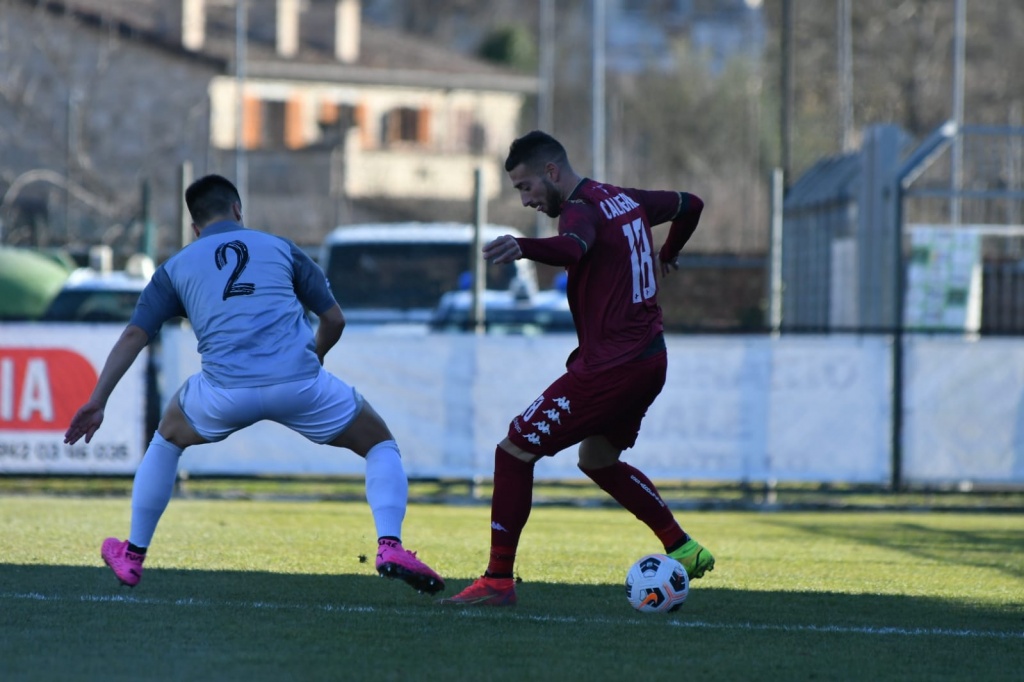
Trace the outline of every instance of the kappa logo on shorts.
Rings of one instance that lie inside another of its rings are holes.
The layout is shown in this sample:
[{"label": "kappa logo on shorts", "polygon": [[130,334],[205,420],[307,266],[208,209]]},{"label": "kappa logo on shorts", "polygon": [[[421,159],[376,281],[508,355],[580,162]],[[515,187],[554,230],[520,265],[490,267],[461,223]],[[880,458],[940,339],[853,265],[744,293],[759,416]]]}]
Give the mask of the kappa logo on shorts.
[{"label": "kappa logo on shorts", "polygon": [[544,415],[551,421],[557,424],[561,424],[561,415],[559,411],[554,409],[549,409],[544,411]]}]

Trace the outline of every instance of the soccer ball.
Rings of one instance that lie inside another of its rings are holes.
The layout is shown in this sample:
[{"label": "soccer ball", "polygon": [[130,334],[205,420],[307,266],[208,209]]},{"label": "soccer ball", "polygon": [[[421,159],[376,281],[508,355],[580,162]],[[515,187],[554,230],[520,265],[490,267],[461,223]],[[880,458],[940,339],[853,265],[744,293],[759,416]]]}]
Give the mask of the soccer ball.
[{"label": "soccer ball", "polygon": [[664,554],[649,554],[638,559],[628,571],[625,582],[626,595],[630,604],[638,611],[648,613],[658,612],[662,613],[674,611],[680,608],[687,598],[689,589],[689,580],[687,572],[678,561]]}]

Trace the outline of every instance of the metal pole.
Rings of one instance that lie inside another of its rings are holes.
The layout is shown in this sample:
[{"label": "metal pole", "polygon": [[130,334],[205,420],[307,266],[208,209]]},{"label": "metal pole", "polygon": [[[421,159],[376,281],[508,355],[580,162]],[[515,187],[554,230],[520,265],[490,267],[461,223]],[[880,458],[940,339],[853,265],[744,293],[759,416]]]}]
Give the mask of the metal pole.
[{"label": "metal pole", "polygon": [[843,153],[853,150],[853,93],[852,44],[851,27],[852,19],[851,0],[839,0],[837,22],[838,44],[839,106],[840,122],[840,148]]},{"label": "metal pole", "polygon": [[[72,225],[74,221],[72,203],[72,188],[75,183],[76,174],[75,169],[75,158],[79,144],[77,132],[77,120],[79,104],[83,96],[81,90],[76,86],[72,86],[68,93],[67,110],[65,174],[66,173],[64,223],[64,245],[69,246],[72,241]],[[44,246],[39,240],[37,231],[36,236],[36,246]]]},{"label": "metal pole", "polygon": [[[1020,131],[1010,134],[1010,147],[1006,170],[1008,189],[1014,193],[1020,189],[1022,147]],[[1022,119],[1022,109],[1020,100],[1015,100],[1010,104],[1009,121],[1011,127],[1020,129]],[[1015,225],[1020,224],[1020,202],[1016,198],[1008,202],[1007,215],[1008,224]]]},{"label": "metal pole", "polygon": [[[543,131],[554,134],[554,90],[555,56],[555,0],[540,0],[539,33],[539,70],[540,90],[538,96],[538,128]],[[545,236],[550,230],[551,220],[541,212],[537,212],[535,219],[534,236],[538,237]]]},{"label": "metal pole", "polygon": [[894,274],[894,326],[892,356],[892,366],[891,457],[890,487],[892,492],[900,491],[903,484],[902,467],[903,461],[902,435],[903,431],[904,393],[905,328],[904,330],[905,282],[906,270],[902,244],[903,218],[903,181],[898,175],[893,185],[893,197],[896,202],[895,211],[896,217],[894,229],[894,263],[896,270]]},{"label": "metal pole", "polygon": [[605,0],[592,0],[593,17],[592,28],[592,114],[593,120],[592,127],[593,179],[603,180],[605,176],[605,77],[606,5]]},{"label": "metal pole", "polygon": [[792,0],[782,0],[781,39],[780,108],[780,157],[784,183],[788,185],[791,175],[791,140],[792,126],[791,117],[793,106],[793,70],[792,45],[793,22],[792,13]]},{"label": "metal pole", "polygon": [[777,335],[780,331],[782,320],[783,279],[782,274],[783,228],[783,203],[784,199],[783,182],[783,172],[781,168],[775,168],[772,173],[771,192],[771,214],[770,243],[769,322],[772,333]]},{"label": "metal pole", "polygon": [[538,128],[549,133],[553,132],[554,105],[553,96],[555,52],[554,28],[555,24],[554,0],[541,0],[540,4],[539,29],[539,70],[540,90],[538,94]]},{"label": "metal pole", "polygon": [[248,0],[236,0],[236,35],[235,58],[236,92],[235,149],[235,183],[242,202],[243,210],[247,207],[248,193],[248,169],[243,137],[244,131],[244,84],[246,76],[247,44],[247,31],[248,25],[247,10]]},{"label": "metal pole", "polygon": [[903,446],[902,439],[904,419],[905,391],[905,341],[906,333],[904,322],[907,271],[903,245],[903,233],[905,216],[904,205],[906,190],[913,182],[948,145],[953,144],[960,133],[953,121],[948,121],[937,130],[897,168],[892,178],[883,184],[883,201],[891,200],[896,202],[893,208],[893,222],[891,239],[893,276],[891,285],[894,299],[892,305],[893,315],[892,324],[893,332],[891,372],[892,376],[891,437],[891,490],[896,491],[903,487]]},{"label": "metal pole", "polygon": [[143,179],[141,187],[141,215],[143,226],[143,233],[142,252],[148,257],[155,262],[156,258],[156,227],[152,217],[152,210],[151,187],[149,179]]},{"label": "metal pole", "polygon": [[962,132],[964,121],[964,76],[965,46],[966,0],[956,0],[955,5],[953,105],[953,119],[956,125],[956,136],[954,140],[951,158],[951,179],[952,189],[950,207],[950,222],[954,225],[960,225],[962,218],[962,207],[959,193],[963,183],[963,143]]},{"label": "metal pole", "polygon": [[474,188],[475,204],[473,250],[471,256],[471,261],[474,273],[472,295],[472,314],[471,323],[474,333],[483,334],[486,330],[486,313],[484,297],[484,291],[486,287],[486,269],[481,250],[483,245],[483,228],[487,221],[487,212],[486,193],[484,185],[484,169],[481,165],[475,169],[474,178]]},{"label": "metal pole", "polygon": [[185,247],[192,241],[193,233],[191,227],[191,218],[184,197],[185,191],[193,181],[194,177],[194,171],[191,161],[184,161],[180,168],[179,185],[179,222],[180,228],[181,248]]}]

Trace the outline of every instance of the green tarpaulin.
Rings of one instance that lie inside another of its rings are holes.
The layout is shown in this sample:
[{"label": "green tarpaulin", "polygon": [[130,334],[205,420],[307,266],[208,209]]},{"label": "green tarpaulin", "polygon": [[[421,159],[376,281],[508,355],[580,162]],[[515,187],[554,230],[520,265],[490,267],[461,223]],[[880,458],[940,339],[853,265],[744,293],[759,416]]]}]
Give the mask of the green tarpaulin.
[{"label": "green tarpaulin", "polygon": [[6,247],[0,247],[0,320],[29,320],[38,318],[59,290],[69,274],[68,270],[53,258],[29,249]]}]

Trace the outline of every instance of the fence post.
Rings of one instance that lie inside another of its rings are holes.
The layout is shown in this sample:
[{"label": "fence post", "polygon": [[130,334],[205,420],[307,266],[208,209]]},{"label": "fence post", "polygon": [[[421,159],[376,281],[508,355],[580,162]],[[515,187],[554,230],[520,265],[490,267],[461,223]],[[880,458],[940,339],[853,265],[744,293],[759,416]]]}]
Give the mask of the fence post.
[{"label": "fence post", "polygon": [[771,216],[770,220],[769,295],[768,309],[769,315],[769,326],[772,334],[778,334],[781,328],[783,307],[782,305],[783,295],[782,261],[784,216],[783,206],[784,200],[784,180],[782,168],[775,168],[772,173],[771,184]]}]

